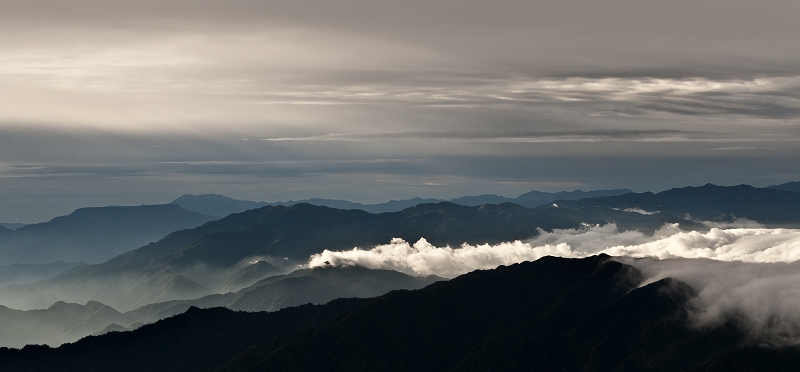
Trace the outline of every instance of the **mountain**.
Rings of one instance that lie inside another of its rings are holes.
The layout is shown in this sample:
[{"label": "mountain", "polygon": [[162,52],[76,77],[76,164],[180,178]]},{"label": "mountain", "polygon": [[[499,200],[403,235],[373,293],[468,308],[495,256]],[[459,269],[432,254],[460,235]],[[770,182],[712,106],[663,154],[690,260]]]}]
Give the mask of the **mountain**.
[{"label": "mountain", "polygon": [[421,204],[428,204],[444,202],[446,200],[430,198],[421,198],[417,197],[411,199],[393,200],[383,203],[369,205],[365,205],[361,208],[355,208],[357,209],[361,209],[371,213],[397,212]]},{"label": "mountain", "polygon": [[[420,204],[440,203],[447,200],[430,198],[416,198],[390,201],[376,204],[364,204],[342,200],[317,198],[279,202],[258,202],[234,199],[221,195],[212,194],[198,195],[187,194],[177,198],[170,203],[179,205],[185,209],[209,215],[221,217],[269,205],[274,206],[289,206],[306,203],[319,206],[324,206],[337,209],[357,209],[372,213],[396,212]],[[633,192],[628,189],[616,189],[612,190],[601,190],[584,192],[579,190],[567,192],[565,191],[553,193],[534,191],[523,194],[516,198],[510,198],[492,194],[485,194],[477,196],[467,196],[451,199],[451,203],[467,206],[478,206],[488,204],[515,203],[529,208],[542,205],[559,199],[566,200],[577,200],[582,198],[615,196]]]},{"label": "mountain", "polygon": [[349,267],[331,267],[297,270],[289,274],[273,276],[259,281],[235,292],[211,295],[192,300],[176,300],[148,305],[125,313],[135,322],[144,323],[152,322],[184,312],[191,307],[207,308],[214,307],[225,307],[233,310],[250,311],[275,311],[283,308],[302,305],[307,303],[322,304],[338,298],[365,298],[378,296],[393,290],[404,289],[418,289],[432,283],[443,279],[435,276],[415,277],[390,270],[375,270],[354,266]]},{"label": "mountain", "polygon": [[665,213],[646,215],[603,208],[585,208],[578,211],[554,207],[531,209],[510,203],[470,207],[445,202],[434,204],[421,204],[399,212],[372,214],[359,210],[341,210],[305,204],[289,206],[268,206],[231,215],[195,228],[172,233],[161,240],[123,254],[101,264],[92,265],[32,284],[0,288],[0,303],[13,308],[26,309],[46,307],[58,300],[77,302],[98,301],[125,312],[152,303],[183,299],[190,299],[221,292],[226,284],[255,258],[261,258],[288,271],[298,264],[307,262],[310,255],[328,250],[348,250],[354,247],[370,248],[376,245],[389,243],[392,238],[400,238],[413,243],[423,237],[434,245],[491,244],[528,238],[538,233],[536,229],[577,228],[585,223],[600,224],[615,222],[620,229],[651,232],[667,223],[678,223],[684,228],[698,228],[703,226]]},{"label": "mountain", "polygon": [[72,269],[87,265],[84,263],[66,263],[61,261],[44,264],[22,264],[0,265],[0,287],[16,284],[32,283],[42,279],[49,278],[65,272]]},{"label": "mountain", "polygon": [[196,212],[207,215],[218,217],[224,217],[230,214],[242,212],[248,210],[262,207],[268,204],[264,202],[258,202],[234,199],[226,196],[214,194],[193,195],[189,194],[178,197],[169,204],[178,205],[187,210]]},{"label": "mountain", "polygon": [[616,196],[634,192],[628,189],[614,189],[612,190],[599,190],[586,192],[579,190],[569,192],[565,191],[557,192],[553,193],[536,191],[532,191],[521,195],[516,198],[509,198],[491,194],[485,194],[477,196],[467,196],[449,200],[453,203],[468,206],[478,206],[488,204],[513,203],[531,208],[543,205],[556,200],[577,200],[585,198]]},{"label": "mountain", "polygon": [[191,371],[200,370],[233,371],[277,370],[284,371],[488,371],[546,370],[562,371],[793,371],[800,362],[800,348],[749,346],[742,342],[745,336],[733,323],[705,329],[688,326],[686,308],[696,292],[680,281],[668,278],[642,286],[643,275],[636,269],[602,255],[583,259],[545,258],[490,270],[476,271],[414,291],[394,291],[374,299],[337,299],[325,305],[304,305],[270,313],[190,308],[187,312],[128,332],[113,332],[100,336],[93,336],[56,348],[30,345],[20,350],[0,348],[0,362],[7,371],[59,370],[64,371]]},{"label": "mountain", "polygon": [[636,209],[653,212],[659,211],[681,216],[688,216],[692,219],[714,221],[729,221],[739,218],[747,218],[769,226],[782,227],[795,227],[800,225],[800,193],[775,189],[760,188],[744,185],[726,187],[707,184],[700,187],[675,188],[655,194],[649,192],[641,193],[632,193],[619,196],[600,198],[591,198],[574,201],[561,200],[554,202],[561,207],[578,209],[591,206],[624,209]]},{"label": "mountain", "polygon": [[92,263],[102,262],[122,253],[160,239],[173,231],[196,227],[215,218],[186,210],[177,205],[168,204],[164,205],[120,206],[81,208],[68,215],[55,218],[48,222],[26,225],[15,230],[7,230],[0,234],[0,263],[46,263],[58,261],[74,262],[81,261]]},{"label": "mountain", "polygon": [[0,230],[4,229],[15,230],[26,225],[27,224],[19,223],[0,223]]},{"label": "mountain", "polygon": [[510,202],[514,203],[514,199],[492,194],[485,194],[477,196],[466,196],[449,200],[451,203],[468,206],[478,206],[488,204],[498,204]]},{"label": "mountain", "polygon": [[[372,270],[360,267],[326,267],[321,268],[297,270],[289,274],[273,276],[256,282],[234,292],[206,296],[195,300],[176,300],[156,303],[123,313],[96,301],[90,301],[85,305],[59,301],[45,309],[21,311],[0,306],[0,320],[4,326],[0,330],[0,345],[8,347],[21,347],[27,344],[45,344],[56,346],[66,342],[72,342],[89,335],[134,329],[142,324],[154,322],[167,317],[182,313],[193,306],[204,308],[223,306],[234,310],[253,311],[275,311],[286,307],[297,306],[309,303],[322,304],[338,298],[373,297],[398,289],[418,289],[443,278],[433,277],[415,277],[389,270]],[[265,262],[252,264],[263,269]]]},{"label": "mountain", "polygon": [[357,209],[372,213],[394,212],[423,203],[435,203],[445,201],[440,199],[429,199],[417,198],[401,200],[391,200],[385,203],[373,204],[362,204],[344,200],[315,198],[300,200],[292,200],[280,202],[257,202],[234,199],[221,195],[212,194],[198,195],[187,194],[180,197],[171,202],[191,211],[221,217],[234,213],[238,213],[265,206],[290,206],[304,203],[338,209]]},{"label": "mountain", "polygon": [[56,346],[68,342],[73,342],[83,337],[102,330],[110,324],[131,323],[129,318],[112,308],[97,302],[91,301],[83,305],[58,301],[46,309],[24,311],[11,309],[0,305],[0,317],[3,325],[0,329],[0,344],[10,347],[22,347],[28,344],[47,344]]},{"label": "mountain", "polygon": [[629,189],[612,189],[608,190],[582,191],[581,190],[569,191],[564,191],[552,193],[546,192],[532,191],[519,196],[514,200],[521,201],[528,201],[532,200],[550,202],[557,200],[577,200],[585,198],[592,198],[616,196],[632,193],[634,192]]},{"label": "mountain", "polygon": [[778,185],[774,185],[766,187],[768,189],[774,189],[787,191],[800,192],[800,181],[796,181],[794,182],[789,182],[782,184]]}]

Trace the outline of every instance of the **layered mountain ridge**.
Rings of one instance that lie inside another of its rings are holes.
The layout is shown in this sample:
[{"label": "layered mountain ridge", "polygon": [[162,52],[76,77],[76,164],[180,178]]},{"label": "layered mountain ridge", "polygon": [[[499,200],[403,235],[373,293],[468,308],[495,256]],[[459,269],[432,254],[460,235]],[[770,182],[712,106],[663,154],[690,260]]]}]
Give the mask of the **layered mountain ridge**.
[{"label": "layered mountain ridge", "polygon": [[368,248],[398,238],[413,242],[423,238],[438,246],[458,246],[464,243],[491,244],[528,238],[543,230],[576,228],[586,223],[599,224],[616,223],[619,228],[652,232],[667,223],[677,223],[686,228],[697,228],[703,225],[666,214],[644,215],[605,208],[585,208],[577,211],[554,207],[531,209],[510,203],[469,207],[446,203],[422,204],[399,212],[374,214],[358,210],[341,210],[304,204],[287,207],[270,206],[231,215],[195,228],[173,232],[161,240],[118,256],[102,264],[92,265],[32,284],[0,288],[0,301],[7,306],[20,309],[43,308],[58,300],[82,303],[92,300],[126,311],[152,303],[181,299],[189,299],[220,292],[222,284],[247,266],[251,259],[260,258],[289,270],[308,260],[309,256],[324,250],[343,250],[358,247]]},{"label": "layered mountain ridge", "polygon": [[560,200],[556,202],[559,206],[574,209],[589,207],[600,207],[624,209],[637,209],[653,212],[658,211],[700,220],[713,221],[730,221],[740,218],[746,218],[768,226],[785,227],[800,226],[800,216],[797,212],[800,208],[800,193],[792,191],[770,188],[757,188],[747,185],[742,185],[726,187],[707,184],[699,187],[676,188],[658,193],[633,193],[602,198],[589,198],[578,200]]},{"label": "layered mountain ridge", "polygon": [[641,286],[644,276],[636,269],[602,255],[581,259],[548,258],[482,271],[477,271],[411,291],[394,291],[376,298],[334,300],[325,305],[304,305],[273,312],[237,312],[220,308],[206,309],[190,308],[187,312],[128,332],[112,332],[55,348],[29,346],[19,350],[0,348],[0,362],[8,372],[56,369],[67,371],[134,370],[169,371],[215,370],[220,371],[280,370],[284,371],[385,370],[452,371],[521,370],[600,371],[619,370],[660,371],[791,370],[800,363],[800,350],[790,347],[758,347],[744,341],[747,336],[731,321],[709,330],[688,327],[686,305],[696,294],[690,286],[671,278]]},{"label": "layered mountain ridge", "polygon": [[385,203],[369,204],[358,203],[344,200],[315,198],[280,202],[258,202],[235,199],[221,195],[213,194],[194,195],[189,194],[178,197],[171,203],[179,205],[185,209],[211,215],[222,217],[235,213],[266,206],[290,206],[298,204],[309,204],[339,209],[357,209],[372,213],[395,212],[421,204],[432,204],[444,202],[467,206],[478,206],[488,204],[512,203],[531,208],[561,199],[568,200],[576,200],[581,198],[614,196],[634,192],[628,189],[615,189],[611,190],[546,192],[534,191],[525,193],[515,198],[505,197],[493,194],[487,194],[454,198],[450,200],[418,197],[409,199],[397,200],[391,200]]}]

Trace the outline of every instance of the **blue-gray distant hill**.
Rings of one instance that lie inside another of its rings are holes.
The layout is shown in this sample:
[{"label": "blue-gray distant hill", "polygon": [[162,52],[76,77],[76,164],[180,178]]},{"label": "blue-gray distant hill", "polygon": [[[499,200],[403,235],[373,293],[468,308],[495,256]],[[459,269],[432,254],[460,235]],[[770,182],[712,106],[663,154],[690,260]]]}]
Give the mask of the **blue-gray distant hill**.
[{"label": "blue-gray distant hill", "polygon": [[26,225],[27,224],[19,223],[0,223],[0,231],[3,228],[11,230],[15,230]]},{"label": "blue-gray distant hill", "polygon": [[543,205],[558,200],[577,200],[585,198],[596,198],[622,195],[634,192],[629,189],[612,189],[608,190],[582,191],[578,190],[573,191],[549,192],[532,191],[521,195],[515,198],[509,198],[491,194],[485,194],[477,196],[468,196],[452,199],[451,202],[462,205],[471,206],[476,206],[488,204],[513,203],[531,208]]},{"label": "blue-gray distant hill", "polygon": [[560,207],[575,209],[590,207],[601,207],[621,209],[635,209],[650,213],[658,211],[680,216],[687,216],[692,219],[710,221],[732,221],[739,218],[750,219],[769,226],[780,227],[793,227],[800,226],[800,193],[772,188],[758,188],[747,185],[729,186],[706,185],[698,187],[676,188],[657,193],[633,193],[617,196],[601,198],[587,198],[579,200],[559,200],[554,202]]},{"label": "blue-gray distant hill", "polygon": [[81,208],[68,215],[57,217],[47,222],[26,225],[15,230],[3,229],[0,233],[0,263],[46,263],[60,261],[97,263],[162,238],[173,231],[196,227],[217,218],[186,210],[175,204],[163,205],[118,206]]},{"label": "blue-gray distant hill", "polygon": [[774,189],[787,191],[800,192],[800,181],[797,181],[793,182],[789,182],[778,185],[774,185],[766,187],[768,189]]},{"label": "blue-gray distant hill", "polygon": [[435,203],[445,201],[441,199],[434,199],[416,198],[401,200],[392,200],[384,203],[374,204],[363,204],[344,200],[315,198],[299,200],[293,200],[278,202],[259,202],[234,199],[223,195],[213,194],[194,195],[188,194],[177,198],[170,203],[179,205],[185,209],[214,216],[223,217],[233,213],[237,213],[266,206],[290,206],[304,203],[338,209],[357,209],[372,213],[394,212],[423,203]]},{"label": "blue-gray distant hill", "polygon": [[[416,198],[390,201],[376,204],[364,204],[344,200],[316,198],[278,202],[259,202],[235,199],[222,195],[213,194],[195,195],[188,194],[177,198],[170,203],[179,205],[185,209],[209,215],[221,217],[269,205],[276,206],[290,206],[305,203],[339,209],[357,209],[372,213],[395,212],[424,203],[437,203],[447,201],[443,199],[425,198]],[[633,192],[628,189],[616,189],[612,190],[581,191],[565,191],[552,193],[546,192],[533,191],[523,194],[516,198],[510,198],[492,194],[485,194],[477,196],[467,196],[451,199],[451,203],[467,206],[477,206],[491,204],[512,203],[528,207],[534,207],[546,204],[555,200],[575,200],[583,198],[615,196]]]}]

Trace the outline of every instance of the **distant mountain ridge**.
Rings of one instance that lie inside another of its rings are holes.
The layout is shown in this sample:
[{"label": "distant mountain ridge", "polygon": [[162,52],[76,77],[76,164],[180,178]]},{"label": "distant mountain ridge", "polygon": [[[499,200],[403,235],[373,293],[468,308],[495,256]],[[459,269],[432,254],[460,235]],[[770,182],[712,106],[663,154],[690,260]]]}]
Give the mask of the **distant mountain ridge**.
[{"label": "distant mountain ridge", "polygon": [[100,262],[148,243],[162,238],[173,231],[196,227],[215,218],[210,216],[186,210],[175,204],[161,205],[117,206],[80,208],[68,215],[57,217],[47,222],[26,225],[13,230],[3,230],[0,234],[0,263],[46,263],[58,261],[74,262],[81,261],[93,263]]},{"label": "distant mountain ridge", "polygon": [[555,371],[794,371],[800,363],[800,350],[795,347],[751,347],[741,341],[747,336],[731,323],[701,329],[689,326],[686,307],[696,292],[683,282],[668,278],[641,286],[644,276],[638,270],[602,255],[581,259],[545,258],[490,270],[476,271],[414,291],[394,291],[374,299],[339,299],[324,305],[305,305],[268,313],[235,312],[220,308],[206,309],[190,308],[187,312],[129,332],[116,332],[90,337],[55,349],[32,345],[19,350],[0,348],[0,363],[6,371],[60,370],[65,371],[191,371],[202,370],[229,371],[398,371],[515,371],[532,370]]},{"label": "distant mountain ridge", "polygon": [[794,182],[789,182],[778,185],[774,185],[766,187],[766,188],[770,189],[774,189],[787,191],[800,192],[800,181],[796,181]]},{"label": "distant mountain ridge", "polygon": [[715,221],[731,221],[738,218],[747,218],[769,226],[782,227],[800,227],[800,193],[772,188],[758,188],[747,185],[729,186],[706,185],[697,187],[675,188],[654,194],[650,192],[629,194],[600,198],[587,198],[579,200],[561,200],[554,202],[562,207],[577,209],[588,207],[601,207],[623,209],[637,208],[646,211],[659,211],[700,220]]},{"label": "distant mountain ridge", "polygon": [[[177,198],[170,203],[179,205],[188,210],[215,216],[223,217],[232,213],[236,213],[269,205],[276,206],[289,206],[305,203],[339,209],[357,209],[372,213],[396,212],[420,204],[424,204],[444,202],[449,200],[430,198],[416,198],[390,201],[376,204],[363,204],[344,200],[316,198],[300,200],[291,200],[283,202],[258,202],[234,199],[223,195],[214,194],[194,195],[188,194]],[[535,207],[560,199],[570,200],[591,197],[614,196],[634,192],[628,189],[613,189],[615,190],[579,191],[563,191],[554,193],[534,191],[523,194],[516,198],[510,198],[492,194],[487,194],[476,196],[467,196],[451,199],[451,203],[467,206],[478,206],[488,204],[512,203],[528,207]]]},{"label": "distant mountain ridge", "polygon": [[0,230],[5,229],[11,230],[15,230],[26,225],[27,224],[19,223],[0,223]]}]

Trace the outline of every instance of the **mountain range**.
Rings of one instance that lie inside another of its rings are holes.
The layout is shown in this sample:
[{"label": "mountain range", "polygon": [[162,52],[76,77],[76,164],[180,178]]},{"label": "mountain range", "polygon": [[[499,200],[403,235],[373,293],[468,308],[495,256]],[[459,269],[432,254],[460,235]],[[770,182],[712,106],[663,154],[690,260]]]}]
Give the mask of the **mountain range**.
[{"label": "mountain range", "polygon": [[339,209],[357,209],[372,213],[395,212],[421,204],[439,203],[448,201],[455,204],[467,206],[478,206],[488,204],[512,203],[528,207],[534,207],[546,204],[555,200],[576,200],[581,198],[615,196],[633,192],[628,189],[614,189],[609,190],[557,192],[551,193],[547,192],[533,191],[521,195],[515,198],[510,198],[492,194],[485,194],[477,196],[466,196],[448,200],[428,198],[416,198],[400,200],[391,200],[385,203],[371,204],[363,204],[344,200],[316,198],[281,202],[258,202],[234,199],[226,196],[213,194],[195,195],[188,194],[177,198],[171,203],[179,205],[185,209],[209,215],[222,217],[235,213],[270,205],[275,206],[290,206],[303,203]]},{"label": "mountain range", "polygon": [[789,182],[777,185],[773,185],[765,188],[772,189],[776,189],[780,190],[789,191],[800,192],[800,181],[796,181],[792,182]]},{"label": "mountain range", "polygon": [[19,348],[29,344],[45,344],[57,346],[67,342],[73,342],[92,334],[100,334],[115,330],[130,330],[184,312],[191,307],[226,307],[233,310],[250,311],[273,311],[309,303],[322,304],[338,298],[375,297],[396,289],[417,289],[442,279],[435,276],[415,277],[389,270],[373,270],[354,267],[329,267],[297,270],[288,274],[273,275],[245,286],[240,283],[230,291],[189,300],[175,300],[155,303],[122,313],[111,307],[96,301],[90,301],[83,305],[59,301],[44,309],[23,311],[0,306],[0,323],[5,324],[0,329],[0,345]]},{"label": "mountain range", "polygon": [[19,223],[0,223],[0,230],[6,229],[13,230],[24,226],[27,224]]},{"label": "mountain range", "polygon": [[[286,206],[267,205],[232,214],[220,219],[172,204],[155,206],[84,208],[44,224],[29,225],[13,230],[0,228],[0,244],[28,241],[38,263],[0,265],[0,311],[0,322],[12,322],[0,336],[0,345],[19,347],[31,343],[61,344],[75,341],[87,335],[137,329],[148,323],[186,312],[204,314],[195,308],[224,307],[231,310],[273,312],[307,303],[320,304],[340,298],[371,298],[395,289],[417,289],[444,279],[436,277],[414,277],[388,270],[371,270],[357,266],[302,268],[311,255],[327,250],[338,251],[386,244],[396,237],[412,243],[423,238],[437,246],[493,244],[530,238],[545,231],[613,224],[621,231],[637,230],[649,235],[666,224],[677,224],[681,229],[701,231],[731,223],[763,224],[772,227],[800,227],[800,193],[790,190],[793,183],[760,189],[744,185],[725,187],[710,184],[651,193],[627,193],[615,195],[620,190],[609,190],[610,196],[567,200],[587,192],[546,194],[548,198],[563,197],[529,209],[518,202],[469,206],[449,202],[423,203],[395,212],[371,213],[357,209],[339,209],[303,203]],[[89,257],[93,254],[117,255],[104,262],[94,264],[50,262],[59,257]],[[227,360],[233,370],[266,363],[278,369],[294,368],[282,362]],[[1,251],[5,258],[26,252],[22,248]],[[145,236],[156,236],[137,248],[127,248]],[[695,294],[688,288],[678,298],[682,304]],[[207,198],[187,197],[199,209]],[[292,349],[288,344],[271,344],[274,350]],[[324,370],[326,366],[300,366],[302,370],[315,369]],[[445,369],[464,369],[469,362]],[[541,194],[533,192],[524,197],[541,198]],[[353,304],[358,302],[337,300],[332,303]],[[570,356],[584,351],[569,349]],[[250,359],[254,357],[243,354],[236,358]],[[725,337],[744,337],[735,332]],[[221,318],[235,313],[219,312]],[[713,363],[726,363],[728,356]],[[298,341],[312,336],[300,334]],[[163,230],[177,226],[170,234]],[[668,286],[683,286],[673,281]]]},{"label": "mountain range", "polygon": [[506,371],[537,370],[560,371],[793,371],[800,362],[800,349],[793,347],[763,347],[746,342],[747,334],[730,320],[710,329],[692,328],[687,321],[687,305],[697,292],[683,282],[668,278],[644,285],[644,275],[635,268],[602,255],[582,259],[544,258],[534,261],[469,273],[448,281],[439,281],[422,289],[394,291],[372,299],[339,299],[323,305],[304,305],[273,312],[238,312],[221,308],[201,309],[193,307],[186,312],[128,332],[112,332],[55,348],[30,345],[20,349],[0,348],[0,362],[6,371],[142,371],[245,371],[268,370],[295,371],[443,371]]},{"label": "mountain range", "polygon": [[726,187],[707,184],[700,187],[689,187],[672,189],[658,193],[633,193],[602,198],[587,198],[579,200],[560,200],[555,202],[560,206],[573,209],[588,207],[601,207],[623,209],[633,209],[654,212],[658,211],[680,216],[685,216],[690,219],[710,221],[732,221],[739,218],[746,218],[768,226],[783,227],[800,227],[800,193],[776,188],[757,188],[747,185],[742,185]]},{"label": "mountain range", "polygon": [[[343,210],[305,204],[287,206],[267,206],[230,215],[194,228],[174,232],[160,240],[122,254],[103,263],[82,267],[36,283],[0,288],[0,303],[16,309],[46,308],[56,301],[78,302],[97,301],[124,312],[157,302],[191,299],[241,288],[225,287],[247,270],[253,282],[279,272],[288,272],[307,261],[311,255],[326,250],[348,250],[354,247],[368,248],[400,238],[413,243],[423,237],[436,246],[471,244],[492,244],[529,238],[537,234],[540,229],[546,231],[590,225],[613,223],[621,230],[635,230],[651,233],[667,223],[678,223],[681,228],[698,230],[707,229],[699,220],[729,221],[735,218],[746,218],[774,226],[790,227],[800,222],[800,193],[746,186],[726,187],[708,185],[669,190],[659,193],[632,193],[602,198],[589,198],[576,201],[558,200],[548,205],[529,209],[512,203],[471,207],[450,203],[422,204],[396,212],[372,214],[359,210]],[[256,258],[278,268],[268,273],[252,270],[249,262]]]},{"label": "mountain range", "polygon": [[470,207],[445,202],[434,204],[422,204],[397,212],[372,214],[359,210],[342,210],[305,204],[289,206],[269,206],[230,215],[222,219],[206,223],[196,228],[173,232],[161,240],[120,255],[101,264],[89,265],[37,283],[0,288],[0,304],[19,309],[44,308],[59,300],[81,303],[98,301],[125,312],[151,303],[194,298],[220,292],[231,279],[247,269],[253,259],[261,259],[288,271],[324,250],[348,250],[354,247],[370,248],[398,237],[413,243],[423,237],[436,246],[458,246],[463,243],[490,244],[529,238],[542,230],[577,228],[585,224],[600,224],[615,223],[619,229],[652,232],[667,223],[677,223],[685,229],[702,228],[700,224],[664,213],[645,215],[606,208],[585,208],[578,210],[550,207],[532,209],[509,203]]},{"label": "mountain range", "polygon": [[81,208],[68,215],[57,217],[47,222],[27,225],[14,229],[0,229],[0,263],[22,263],[43,264],[57,261],[98,263],[153,241],[159,240],[173,231],[196,227],[217,218],[186,210],[174,204],[162,205],[118,206]]}]

